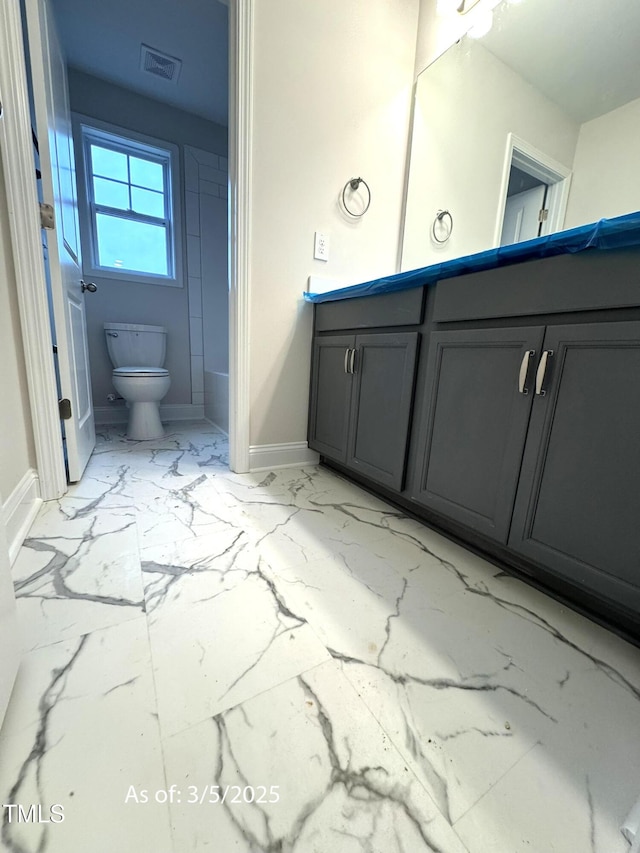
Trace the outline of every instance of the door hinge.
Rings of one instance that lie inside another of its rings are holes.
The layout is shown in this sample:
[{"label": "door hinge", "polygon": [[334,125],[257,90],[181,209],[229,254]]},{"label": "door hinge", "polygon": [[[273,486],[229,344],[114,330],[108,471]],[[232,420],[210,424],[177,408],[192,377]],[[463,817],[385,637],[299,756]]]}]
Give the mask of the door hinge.
[{"label": "door hinge", "polygon": [[55,228],[55,220],[54,209],[51,204],[43,203],[39,203],[40,213],[40,217],[41,227],[48,230],[51,230]]},{"label": "door hinge", "polygon": [[539,211],[538,218],[538,222],[542,223],[546,221],[548,217],[549,210],[544,208]]},{"label": "door hinge", "polygon": [[58,401],[60,419],[64,420],[69,420],[72,416],[71,403],[69,399],[63,398]]}]

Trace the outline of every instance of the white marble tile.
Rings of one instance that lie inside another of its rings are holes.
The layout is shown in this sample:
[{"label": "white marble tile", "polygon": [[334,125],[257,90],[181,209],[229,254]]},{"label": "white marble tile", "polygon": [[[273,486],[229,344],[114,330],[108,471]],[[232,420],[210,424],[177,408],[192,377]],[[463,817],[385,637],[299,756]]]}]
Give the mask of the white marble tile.
[{"label": "white marble tile", "polygon": [[[494,786],[480,802],[455,825],[456,830],[473,853],[502,853],[506,850],[521,853],[552,851],[556,853],[629,853],[629,844],[620,833],[620,826],[633,804],[638,789],[609,783],[605,775],[597,770],[595,778],[588,767],[568,764],[563,754],[555,752],[542,745],[536,745],[517,765]],[[637,784],[637,771],[630,782]]]},{"label": "white marble tile", "polygon": [[[310,467],[240,475],[228,472],[228,438],[218,429],[204,422],[181,422],[155,442],[130,442],[122,426],[102,428],[85,476],[63,500],[43,507],[13,570],[29,648],[0,739],[0,781],[8,795],[41,730],[46,736],[26,763],[24,797],[30,797],[34,766],[42,767],[40,797],[62,790],[74,818],[61,834],[50,824],[46,851],[85,852],[87,837],[100,839],[90,848],[165,853],[288,850],[292,853],[374,851],[464,850],[450,826],[460,832],[470,853],[623,852],[618,826],[636,798],[640,783],[640,650],[323,468]],[[159,790],[168,785],[281,785],[278,805],[175,805],[173,847],[165,809],[155,819],[145,805],[129,804],[122,814],[112,797],[100,815],[102,764],[109,792],[131,777],[137,786]],[[4,827],[3,846],[35,853],[40,838],[20,836],[34,827]],[[162,776],[159,730],[164,736],[167,776]],[[106,820],[119,823],[114,835],[106,833]],[[83,772],[83,798],[75,774]]]},{"label": "white marble tile", "polygon": [[[444,812],[454,823],[476,805],[539,742],[565,767],[582,767],[581,779],[591,765],[592,791],[596,790],[596,779],[623,790],[634,783],[634,767],[640,766],[640,742],[625,750],[625,760],[588,762],[588,753],[610,741],[605,733],[640,730],[640,655],[636,655],[635,671],[630,658],[624,671],[578,647],[549,620],[557,603],[537,614],[523,604],[487,594],[482,585],[435,601],[421,588],[425,579],[417,570],[410,575],[376,667],[365,657],[356,662],[355,655],[332,653],[343,660],[345,673]],[[509,789],[517,810],[527,808],[515,784]],[[617,755],[613,742],[604,752]],[[570,634],[570,622],[561,628]],[[412,580],[418,575],[419,587]]]},{"label": "white marble tile", "polygon": [[[395,618],[398,599],[403,595],[406,582],[386,561],[372,554],[371,549],[357,544],[341,544],[334,547],[332,556],[289,565],[285,562],[271,563],[267,558],[263,562],[263,572],[269,577],[288,608],[306,620],[326,647],[331,650],[340,650],[341,654],[376,664],[386,644],[390,621]],[[270,556],[274,557],[275,549],[269,549]]]},{"label": "white marble tile", "polygon": [[175,489],[153,486],[145,483],[144,490],[138,497],[137,523],[140,547],[144,548],[154,545],[195,538],[208,535],[223,530],[230,525],[213,509],[205,509],[190,495],[190,485]]},{"label": "white marble tile", "polygon": [[29,649],[79,635],[140,616],[145,611],[137,539],[135,516],[130,507],[96,509],[106,498],[85,499],[65,498],[44,505],[12,568],[24,649]]},{"label": "white marble tile", "polygon": [[288,609],[250,545],[248,536],[240,531],[228,529],[218,535],[203,537],[194,542],[179,542],[169,547],[144,549],[142,559],[160,721],[163,732],[174,733],[247,699],[329,658],[327,651],[303,618]]},{"label": "white marble tile", "polygon": [[144,806],[124,803],[130,786],[154,790],[166,787],[155,705],[145,618],[139,618],[117,626],[36,650],[24,657],[0,737],[0,803],[40,804],[46,814],[54,803],[63,806],[64,822],[48,824],[3,822],[2,849],[16,853],[82,853],[89,849],[94,853],[135,850],[141,853],[171,853],[172,848],[167,806],[150,803]]},{"label": "white marble tile", "polygon": [[[168,776],[181,792],[181,802],[172,806],[173,831],[177,849],[185,851],[236,850],[241,853],[271,850],[306,851],[383,851],[389,853],[432,851],[462,853],[466,850],[373,718],[364,710],[353,717],[359,698],[331,661],[196,726],[164,741]],[[218,794],[225,794],[225,804],[205,802]],[[244,803],[254,795],[267,802]],[[203,795],[204,804],[189,803]]]}]

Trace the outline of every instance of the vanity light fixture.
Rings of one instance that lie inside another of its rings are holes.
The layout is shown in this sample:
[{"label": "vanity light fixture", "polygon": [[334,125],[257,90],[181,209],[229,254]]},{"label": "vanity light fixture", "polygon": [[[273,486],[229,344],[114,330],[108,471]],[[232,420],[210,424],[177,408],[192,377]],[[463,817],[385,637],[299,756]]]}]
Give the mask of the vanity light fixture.
[{"label": "vanity light fixture", "polygon": [[478,14],[474,18],[474,22],[467,32],[467,34],[470,38],[477,39],[484,37],[491,29],[493,24],[493,11],[490,9],[479,10]]},{"label": "vanity light fixture", "polygon": [[457,7],[457,12],[463,15],[469,12],[471,9],[475,7],[480,0],[462,0]]}]

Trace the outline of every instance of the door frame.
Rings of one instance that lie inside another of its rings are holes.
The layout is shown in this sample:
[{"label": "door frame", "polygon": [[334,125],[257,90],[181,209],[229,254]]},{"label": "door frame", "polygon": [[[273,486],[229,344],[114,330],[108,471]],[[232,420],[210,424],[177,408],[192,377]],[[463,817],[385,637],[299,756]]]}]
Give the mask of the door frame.
[{"label": "door frame", "polygon": [[502,234],[511,166],[514,165],[548,185],[546,204],[550,216],[542,223],[541,236],[563,230],[569,194],[572,174],[571,170],[514,134],[508,133],[501,183],[498,198],[497,215],[494,236],[494,247],[499,247]]},{"label": "door frame", "polygon": [[[19,308],[41,497],[45,500],[56,499],[66,492],[67,488],[52,349],[52,341],[32,149],[31,124],[19,0],[5,0],[0,6],[0,98],[3,108],[0,124],[0,138],[7,191]],[[230,94],[229,132],[229,301],[230,361],[229,366],[230,400],[229,422],[230,468],[242,474],[249,470],[250,353],[249,348],[251,168],[253,79],[253,0],[229,0],[229,72]]]},{"label": "door frame", "polygon": [[37,464],[41,497],[45,500],[59,498],[67,489],[53,355],[53,349],[42,246],[31,132],[31,124],[19,0],[5,0],[0,6],[0,98],[4,107],[0,123],[0,144],[4,169],[18,301]]}]

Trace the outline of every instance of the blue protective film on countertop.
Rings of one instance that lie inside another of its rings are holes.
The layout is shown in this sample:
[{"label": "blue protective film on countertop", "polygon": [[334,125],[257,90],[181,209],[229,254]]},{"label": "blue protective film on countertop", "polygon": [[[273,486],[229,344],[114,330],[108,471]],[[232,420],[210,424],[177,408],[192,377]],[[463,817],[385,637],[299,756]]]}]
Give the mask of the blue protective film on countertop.
[{"label": "blue protective film on countertop", "polygon": [[442,262],[418,269],[396,274],[319,294],[304,292],[303,296],[306,301],[317,303],[391,292],[433,284],[438,281],[459,275],[504,266],[521,261],[579,252],[592,248],[599,249],[617,249],[640,245],[640,211],[610,219],[602,219],[595,223],[513,244]]}]

